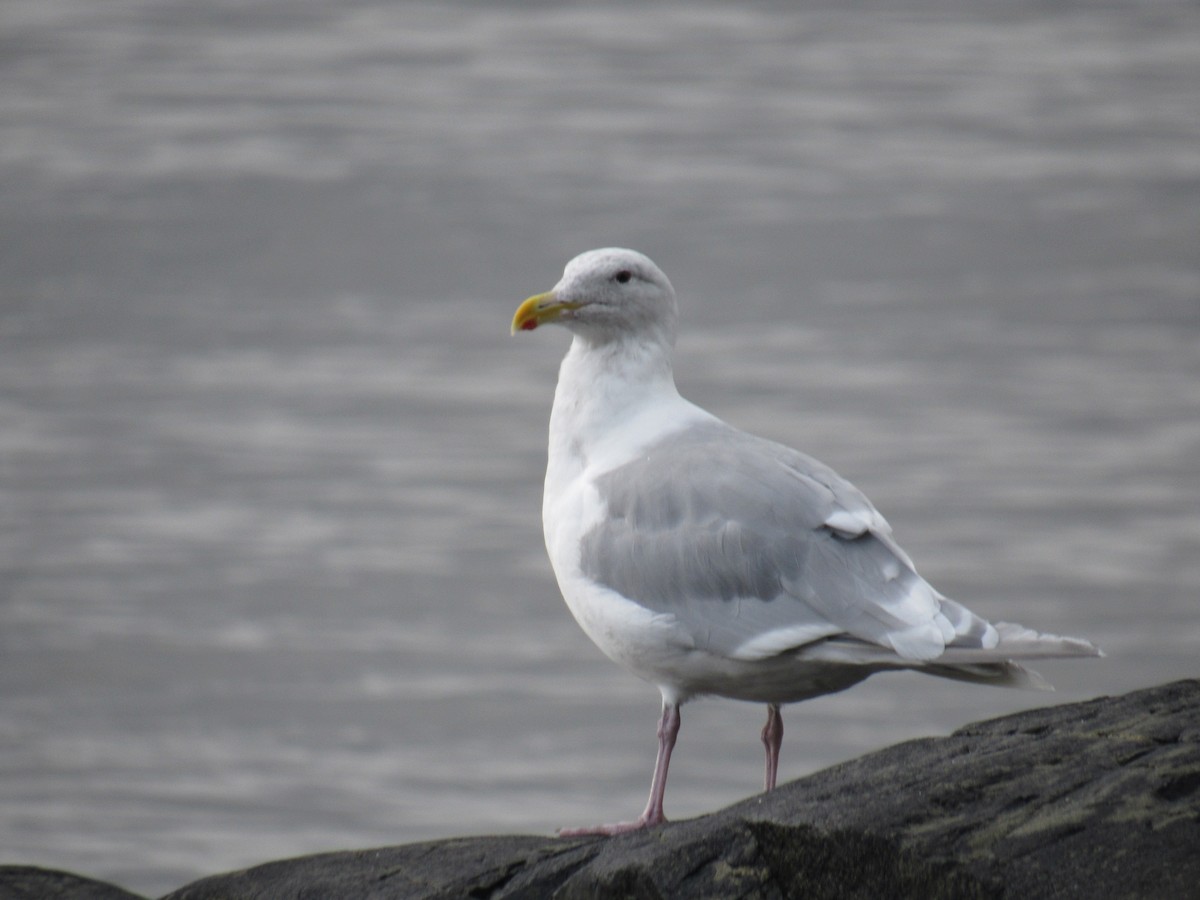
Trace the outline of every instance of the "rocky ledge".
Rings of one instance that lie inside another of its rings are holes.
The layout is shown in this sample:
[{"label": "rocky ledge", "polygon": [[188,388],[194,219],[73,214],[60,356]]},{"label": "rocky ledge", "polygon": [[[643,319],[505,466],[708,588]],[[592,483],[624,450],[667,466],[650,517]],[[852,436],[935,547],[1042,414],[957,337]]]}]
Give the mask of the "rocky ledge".
[{"label": "rocky ledge", "polygon": [[[908,742],[847,762],[710,815],[616,838],[560,839],[544,836],[477,837],[303,857],[203,879],[170,894],[166,900],[224,900],[286,898],[637,898],[1021,898],[1200,898],[1200,680],[1186,680],[1121,696],[1041,709],[970,725],[949,736]],[[116,887],[61,872],[13,866],[0,868],[0,900],[140,900]]]}]

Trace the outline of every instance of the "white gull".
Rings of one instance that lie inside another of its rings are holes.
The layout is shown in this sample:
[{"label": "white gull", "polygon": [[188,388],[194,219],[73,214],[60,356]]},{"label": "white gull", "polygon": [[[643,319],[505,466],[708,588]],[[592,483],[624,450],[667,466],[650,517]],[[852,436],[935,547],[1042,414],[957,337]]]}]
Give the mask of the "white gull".
[{"label": "white gull", "polygon": [[736,429],[679,396],[671,366],[677,319],[676,294],[663,272],[646,256],[628,249],[608,248],[585,252],[569,262],[555,289],[526,299],[513,317],[513,333],[551,322],[567,327],[574,337],[560,370],[551,416],[543,505],[544,541],[562,593],[578,624],[606,655],[659,688],[663,699],[658,755],[646,810],[631,822],[561,832],[613,834],[661,823],[668,765],[679,728],[681,704],[694,696],[715,695],[767,704],[768,717],[761,736],[767,752],[765,789],[774,789],[783,730],[779,705],[840,691],[879,671],[908,669],[952,679],[998,685],[1049,688],[1041,678],[1015,661],[1034,658],[1101,655],[1088,641],[1040,633],[1012,623],[990,623],[929,586],[891,535],[891,528],[862,493],[830,468],[805,454]]}]

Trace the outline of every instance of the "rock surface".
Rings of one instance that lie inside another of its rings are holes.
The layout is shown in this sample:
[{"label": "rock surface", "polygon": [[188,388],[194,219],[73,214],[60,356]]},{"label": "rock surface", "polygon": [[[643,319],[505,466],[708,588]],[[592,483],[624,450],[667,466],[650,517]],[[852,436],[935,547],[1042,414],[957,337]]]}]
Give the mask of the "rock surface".
[{"label": "rock surface", "polygon": [[[203,879],[170,894],[169,900],[223,900],[313,897],[366,898],[690,898],[882,897],[905,898],[1200,898],[1200,680],[1187,680],[1118,697],[1027,712],[968,726],[947,737],[911,741],[826,770],[711,815],[617,838],[560,839],[537,836],[478,837],[303,857]],[[70,891],[30,893],[32,873],[59,879],[75,877],[22,867],[0,868],[0,900],[33,897],[128,900],[132,895],[80,878]]]},{"label": "rock surface", "polygon": [[113,885],[69,873],[30,866],[15,866],[0,866],[0,900],[145,900],[138,896]]}]

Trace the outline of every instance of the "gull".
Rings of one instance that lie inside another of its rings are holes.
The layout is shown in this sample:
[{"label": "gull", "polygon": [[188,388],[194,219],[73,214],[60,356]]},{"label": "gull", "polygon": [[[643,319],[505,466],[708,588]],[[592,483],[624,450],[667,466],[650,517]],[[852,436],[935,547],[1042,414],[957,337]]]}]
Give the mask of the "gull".
[{"label": "gull", "polygon": [[962,681],[1049,689],[1049,685],[1017,659],[1102,655],[1086,640],[1041,633],[1012,623],[991,623],[933,589],[892,536],[890,525],[859,490],[825,464],[798,451],[739,430],[683,398],[675,386],[671,361],[677,328],[677,297],[665,274],[646,256],[633,250],[604,247],[572,258],[555,288],[520,303],[512,322],[513,334],[553,323],[574,335],[559,372],[551,414],[542,513],[546,550],[566,605],[584,632],[608,657],[659,689],[662,697],[657,756],[647,805],[636,821],[559,831],[564,835],[623,833],[665,822],[664,797],[669,764],[680,726],[680,705],[692,698],[711,695],[766,704],[764,789],[775,788],[783,729],[780,705],[841,691],[880,671],[911,670]]}]

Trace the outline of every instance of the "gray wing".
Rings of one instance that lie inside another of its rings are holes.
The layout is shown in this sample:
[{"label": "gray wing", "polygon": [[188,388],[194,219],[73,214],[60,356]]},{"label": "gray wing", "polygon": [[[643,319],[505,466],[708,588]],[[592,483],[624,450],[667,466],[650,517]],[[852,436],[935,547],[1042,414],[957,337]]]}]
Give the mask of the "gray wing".
[{"label": "gray wing", "polygon": [[763,658],[842,633],[890,649],[907,660],[938,657],[946,645],[979,646],[996,641],[990,625],[961,606],[940,596],[915,571],[908,557],[891,538],[889,525],[859,490],[815,459],[716,422],[688,428],[653,445],[637,460],[597,477],[595,485],[606,505],[606,517],[582,538],[581,564],[584,574],[653,610],[672,615],[687,628],[697,646],[738,659]]}]

